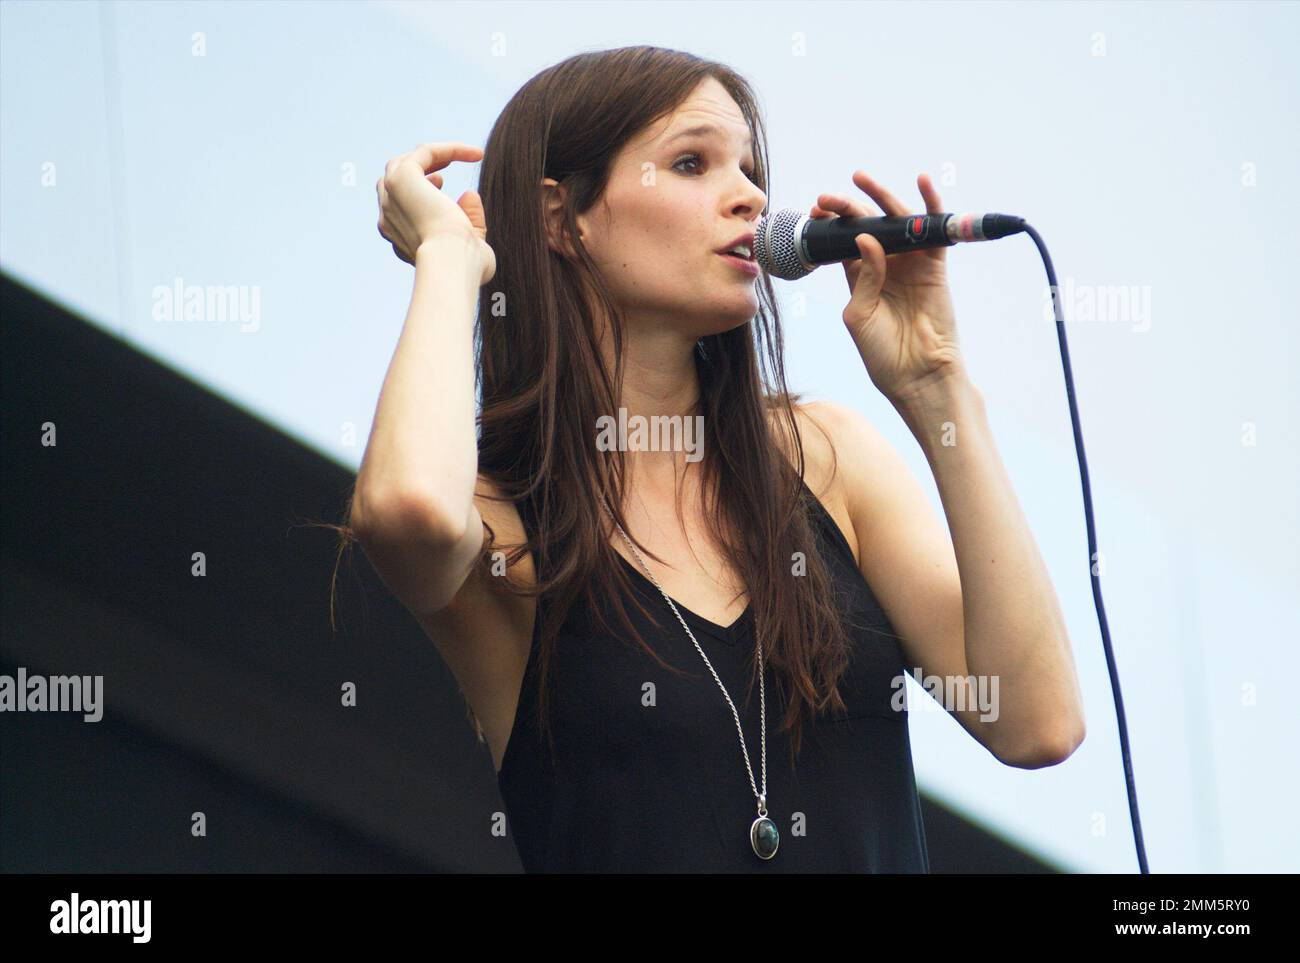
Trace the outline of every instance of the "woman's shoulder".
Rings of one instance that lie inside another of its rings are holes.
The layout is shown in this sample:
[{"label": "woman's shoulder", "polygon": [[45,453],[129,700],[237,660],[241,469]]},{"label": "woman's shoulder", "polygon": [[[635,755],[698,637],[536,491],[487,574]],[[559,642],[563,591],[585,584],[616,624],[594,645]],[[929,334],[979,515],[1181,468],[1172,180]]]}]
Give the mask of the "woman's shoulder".
[{"label": "woman's shoulder", "polygon": [[[865,432],[874,431],[863,415],[843,404],[820,400],[792,404],[804,459],[804,481],[839,527],[857,558],[859,541],[853,525],[853,514],[849,502],[850,491],[863,489],[863,481],[859,477],[861,461],[858,449]],[[797,468],[796,448],[787,428],[782,405],[770,409],[773,433],[790,463]]]},{"label": "woman's shoulder", "polygon": [[790,432],[784,406],[774,403],[768,410],[769,423],[775,440],[792,466],[798,468],[797,451],[802,450],[806,484],[819,498],[836,497],[841,480],[843,455],[841,450],[847,422],[858,415],[846,406],[827,401],[791,402],[798,431],[798,448]]}]

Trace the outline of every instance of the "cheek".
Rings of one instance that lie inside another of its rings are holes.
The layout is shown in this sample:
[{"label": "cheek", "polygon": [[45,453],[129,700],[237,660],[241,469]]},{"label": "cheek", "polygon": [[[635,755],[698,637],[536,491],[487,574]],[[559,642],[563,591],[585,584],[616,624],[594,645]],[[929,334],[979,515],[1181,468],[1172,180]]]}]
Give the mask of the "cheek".
[{"label": "cheek", "polygon": [[611,206],[615,214],[611,221],[593,241],[601,245],[598,259],[611,281],[625,289],[660,290],[689,288],[703,283],[708,272],[712,237],[717,228],[704,217],[704,200],[688,191],[661,179],[655,187],[636,186],[620,193]]},{"label": "cheek", "polygon": [[713,237],[717,229],[702,216],[702,208],[698,201],[660,207],[655,213],[655,221],[647,234],[652,237],[660,264],[671,265],[675,277],[664,279],[673,286],[688,286],[700,283],[708,270]]},{"label": "cheek", "polygon": [[620,271],[636,277],[643,283],[652,283],[657,287],[676,287],[692,283],[704,268],[708,245],[706,229],[700,222],[697,209],[669,210],[659,203],[640,211],[635,222],[630,221],[618,242],[619,257],[616,265]]}]

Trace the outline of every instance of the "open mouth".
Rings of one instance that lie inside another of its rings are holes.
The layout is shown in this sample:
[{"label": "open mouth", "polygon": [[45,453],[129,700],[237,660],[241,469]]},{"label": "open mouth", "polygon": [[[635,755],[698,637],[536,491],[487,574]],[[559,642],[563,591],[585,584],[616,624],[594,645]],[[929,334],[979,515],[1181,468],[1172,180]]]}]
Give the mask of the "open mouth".
[{"label": "open mouth", "polygon": [[751,276],[757,276],[759,272],[758,266],[754,260],[746,258],[731,252],[720,252],[719,256],[724,258],[740,270]]}]

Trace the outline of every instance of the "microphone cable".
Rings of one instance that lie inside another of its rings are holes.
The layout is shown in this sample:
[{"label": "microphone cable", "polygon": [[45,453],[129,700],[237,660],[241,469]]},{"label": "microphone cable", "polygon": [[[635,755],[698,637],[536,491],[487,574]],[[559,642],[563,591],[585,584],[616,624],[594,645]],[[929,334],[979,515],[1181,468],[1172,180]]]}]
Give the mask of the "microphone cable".
[{"label": "microphone cable", "polygon": [[1133,833],[1140,873],[1146,876],[1149,872],[1140,819],[1123,700],[1101,592],[1100,576],[1094,564],[1098,557],[1089,475],[1077,404],[1057,278],[1050,255],[1039,233],[1027,222],[1023,222],[1023,231],[1031,237],[1042,258],[1049,281],[1077,458],[1080,470],[1089,552],[1089,575],[1109,674],[1118,726],[1126,789]]}]

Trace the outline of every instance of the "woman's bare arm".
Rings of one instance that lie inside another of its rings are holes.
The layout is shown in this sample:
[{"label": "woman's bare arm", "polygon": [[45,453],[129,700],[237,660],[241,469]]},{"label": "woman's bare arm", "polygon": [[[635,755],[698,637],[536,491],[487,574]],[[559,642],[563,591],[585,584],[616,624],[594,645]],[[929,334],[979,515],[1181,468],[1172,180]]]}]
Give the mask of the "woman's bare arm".
[{"label": "woman's bare arm", "polygon": [[442,608],[455,596],[480,550],[483,532],[474,497],[477,468],[472,324],[482,266],[471,238],[442,234],[423,242],[416,251],[414,291],[404,325],[384,382],[353,497],[353,524],[367,556],[395,596],[418,617]]}]

